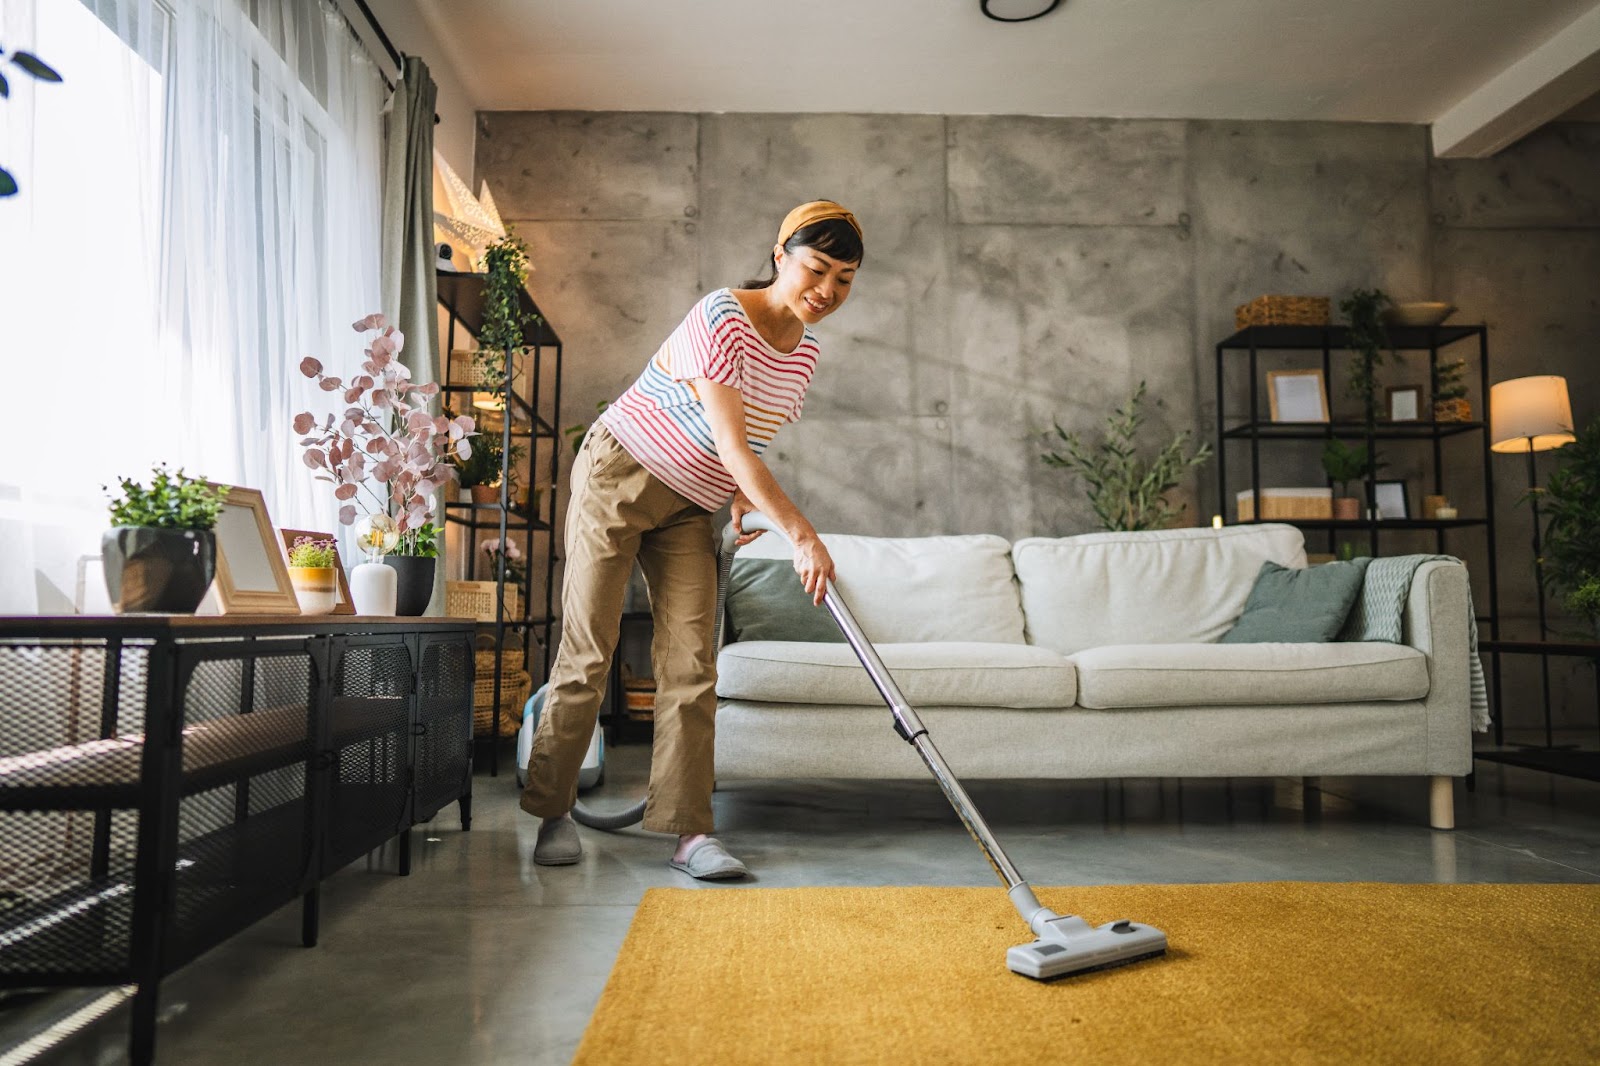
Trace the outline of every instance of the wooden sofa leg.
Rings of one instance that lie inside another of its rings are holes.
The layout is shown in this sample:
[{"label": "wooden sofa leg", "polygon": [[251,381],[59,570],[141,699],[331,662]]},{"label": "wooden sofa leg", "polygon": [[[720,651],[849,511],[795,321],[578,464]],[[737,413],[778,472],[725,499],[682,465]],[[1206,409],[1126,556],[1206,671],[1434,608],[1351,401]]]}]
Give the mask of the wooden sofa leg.
[{"label": "wooden sofa leg", "polygon": [[1450,830],[1455,828],[1453,787],[1455,779],[1450,776],[1433,776],[1431,780],[1430,797],[1430,824],[1433,829]]}]

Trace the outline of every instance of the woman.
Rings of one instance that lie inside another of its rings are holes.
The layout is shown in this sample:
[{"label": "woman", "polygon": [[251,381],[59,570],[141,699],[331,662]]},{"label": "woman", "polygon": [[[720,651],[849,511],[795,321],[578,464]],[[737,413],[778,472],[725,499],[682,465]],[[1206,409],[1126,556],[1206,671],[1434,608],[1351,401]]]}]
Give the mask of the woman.
[{"label": "woman", "polygon": [[833,201],[819,200],[797,206],[784,220],[771,256],[772,277],[711,293],[695,306],[650,361],[640,378],[592,426],[575,461],[567,520],[562,640],[552,668],[548,698],[532,746],[522,809],[543,819],[533,854],[536,864],[575,864],[582,850],[571,815],[580,765],[591,738],[620,626],[624,592],[636,556],[649,586],[654,624],[652,658],[657,684],[651,773],[643,828],[679,836],[670,865],[703,880],[743,876],[748,870],[714,838],[711,799],[714,771],[716,561],[711,513],[728,502],[743,545],[742,516],[755,509],[767,515],[793,545],[794,566],[808,594],[820,605],[834,564],[813,527],[788,498],[760,457],[781,424],[798,420],[820,349],[811,328],[843,305],[863,255],[862,230],[852,214]]}]

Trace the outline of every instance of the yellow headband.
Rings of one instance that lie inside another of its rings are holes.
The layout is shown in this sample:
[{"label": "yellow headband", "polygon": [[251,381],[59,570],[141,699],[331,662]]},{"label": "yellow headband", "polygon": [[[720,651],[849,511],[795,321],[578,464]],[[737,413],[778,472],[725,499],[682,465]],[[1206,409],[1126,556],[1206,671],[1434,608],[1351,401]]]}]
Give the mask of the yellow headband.
[{"label": "yellow headband", "polygon": [[778,245],[785,245],[796,232],[816,222],[836,218],[845,220],[857,233],[858,238],[862,238],[862,230],[854,215],[837,203],[825,199],[802,204],[795,208],[785,217],[779,231]]}]

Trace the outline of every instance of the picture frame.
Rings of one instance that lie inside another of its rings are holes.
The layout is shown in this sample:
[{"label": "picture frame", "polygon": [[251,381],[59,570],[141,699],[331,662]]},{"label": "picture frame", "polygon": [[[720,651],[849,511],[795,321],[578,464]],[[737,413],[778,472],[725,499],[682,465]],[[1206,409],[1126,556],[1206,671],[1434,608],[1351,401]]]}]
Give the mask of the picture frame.
[{"label": "picture frame", "polygon": [[1392,386],[1387,389],[1387,402],[1390,422],[1412,422],[1421,420],[1422,398],[1422,390],[1420,386],[1408,385],[1406,386]]},{"label": "picture frame", "polygon": [[331,614],[336,615],[354,615],[355,613],[348,585],[346,571],[340,555],[337,539],[331,533],[316,531],[289,529],[284,528],[279,531],[286,563],[289,551],[297,538],[308,537],[317,540],[332,540],[335,557],[335,568],[337,575],[337,588],[338,602]]},{"label": "picture frame", "polygon": [[289,575],[284,551],[269,516],[261,490],[236,486],[214,485],[227,490],[214,531],[217,551],[215,579],[212,588],[220,613],[299,614],[300,609]]},{"label": "picture frame", "polygon": [[1325,423],[1330,420],[1326,384],[1321,369],[1269,371],[1267,377],[1270,418],[1273,423]]},{"label": "picture frame", "polygon": [[1407,485],[1405,479],[1382,479],[1373,481],[1374,504],[1377,520],[1404,520],[1410,517],[1408,502]]}]

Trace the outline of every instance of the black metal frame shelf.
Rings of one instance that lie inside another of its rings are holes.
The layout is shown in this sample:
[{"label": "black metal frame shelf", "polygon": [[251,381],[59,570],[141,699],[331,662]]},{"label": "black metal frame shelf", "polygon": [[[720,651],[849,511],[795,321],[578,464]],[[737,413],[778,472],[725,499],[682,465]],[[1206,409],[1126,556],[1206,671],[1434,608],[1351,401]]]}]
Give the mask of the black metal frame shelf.
[{"label": "black metal frame shelf", "polygon": [[1335,420],[1330,422],[1300,423],[1249,422],[1238,424],[1225,430],[1222,435],[1225,439],[1247,439],[1254,437],[1277,439],[1357,439],[1396,440],[1441,438],[1485,430],[1486,424],[1479,421],[1445,422],[1422,420],[1413,423],[1399,422],[1379,422],[1370,432],[1364,421]]},{"label": "black metal frame shelf", "polygon": [[[456,380],[457,327],[476,339],[481,337],[484,319],[486,275],[439,271],[437,275],[438,303],[449,315],[441,361],[445,368],[443,391],[454,396],[493,391],[506,398],[499,412],[502,465],[499,500],[491,503],[450,502],[445,508],[445,522],[468,530],[468,576],[477,554],[480,533],[494,531],[503,545],[509,533],[528,533],[527,562],[520,588],[526,612],[524,620],[507,619],[504,600],[507,577],[503,567],[498,568],[495,620],[479,624],[493,633],[493,648],[504,648],[507,627],[521,632],[525,660],[532,662],[532,643],[537,642],[541,651],[543,676],[548,674],[552,647],[556,550],[554,537],[561,442],[560,424],[563,342],[525,287],[518,295],[525,322],[522,341],[526,354],[505,366],[501,382],[475,384]],[[531,514],[514,507],[510,499],[511,470],[509,458],[514,441],[527,441],[523,484],[534,485],[540,441],[548,441],[548,483]],[[489,762],[491,775],[498,774],[503,667],[496,656],[491,722]],[[542,613],[533,613],[532,595],[534,564],[543,561],[545,594]],[[546,358],[554,360],[551,388],[544,389]],[[525,370],[528,384],[527,396],[517,390],[515,381]],[[480,511],[498,515],[491,521],[480,520]]]},{"label": "black metal frame shelf", "polygon": [[98,618],[0,617],[0,686],[27,695],[26,711],[0,719],[0,828],[20,862],[0,872],[10,905],[0,912],[0,988],[134,984],[129,1059],[140,1066],[153,1060],[160,979],[298,896],[302,904],[302,943],[316,946],[321,879],[398,836],[400,874],[410,873],[410,828],[459,801],[464,831],[471,823],[472,624],[461,619],[139,616]]},{"label": "black metal frame shelf", "polygon": [[[1340,532],[1366,533],[1370,554],[1378,555],[1380,531],[1433,531],[1436,552],[1446,554],[1446,531],[1483,529],[1486,543],[1489,610],[1486,617],[1491,641],[1499,639],[1499,602],[1492,459],[1487,419],[1455,423],[1423,420],[1413,423],[1340,419],[1323,422],[1276,423],[1263,420],[1261,361],[1265,353],[1290,353],[1290,365],[1303,365],[1305,353],[1319,354],[1324,386],[1331,387],[1334,352],[1351,353],[1348,326],[1251,326],[1239,330],[1216,345],[1215,383],[1216,387],[1218,513],[1226,516],[1234,511],[1228,476],[1228,442],[1243,442],[1249,447],[1249,488],[1253,500],[1262,500],[1261,442],[1364,440],[1371,455],[1377,441],[1425,442],[1431,445],[1433,493],[1443,495],[1443,440],[1477,433],[1481,439],[1482,475],[1487,512],[1483,518],[1431,519],[1283,520],[1302,529],[1325,531],[1330,552]],[[1441,347],[1475,341],[1482,401],[1486,407],[1491,390],[1486,325],[1469,324],[1386,328],[1389,351],[1427,354],[1429,382],[1435,379]],[[1226,407],[1228,358],[1247,358],[1249,406],[1242,422],[1232,425]],[[1375,507],[1374,478],[1365,481],[1368,513]],[[1500,670],[1494,670],[1494,707],[1501,707]]]}]

